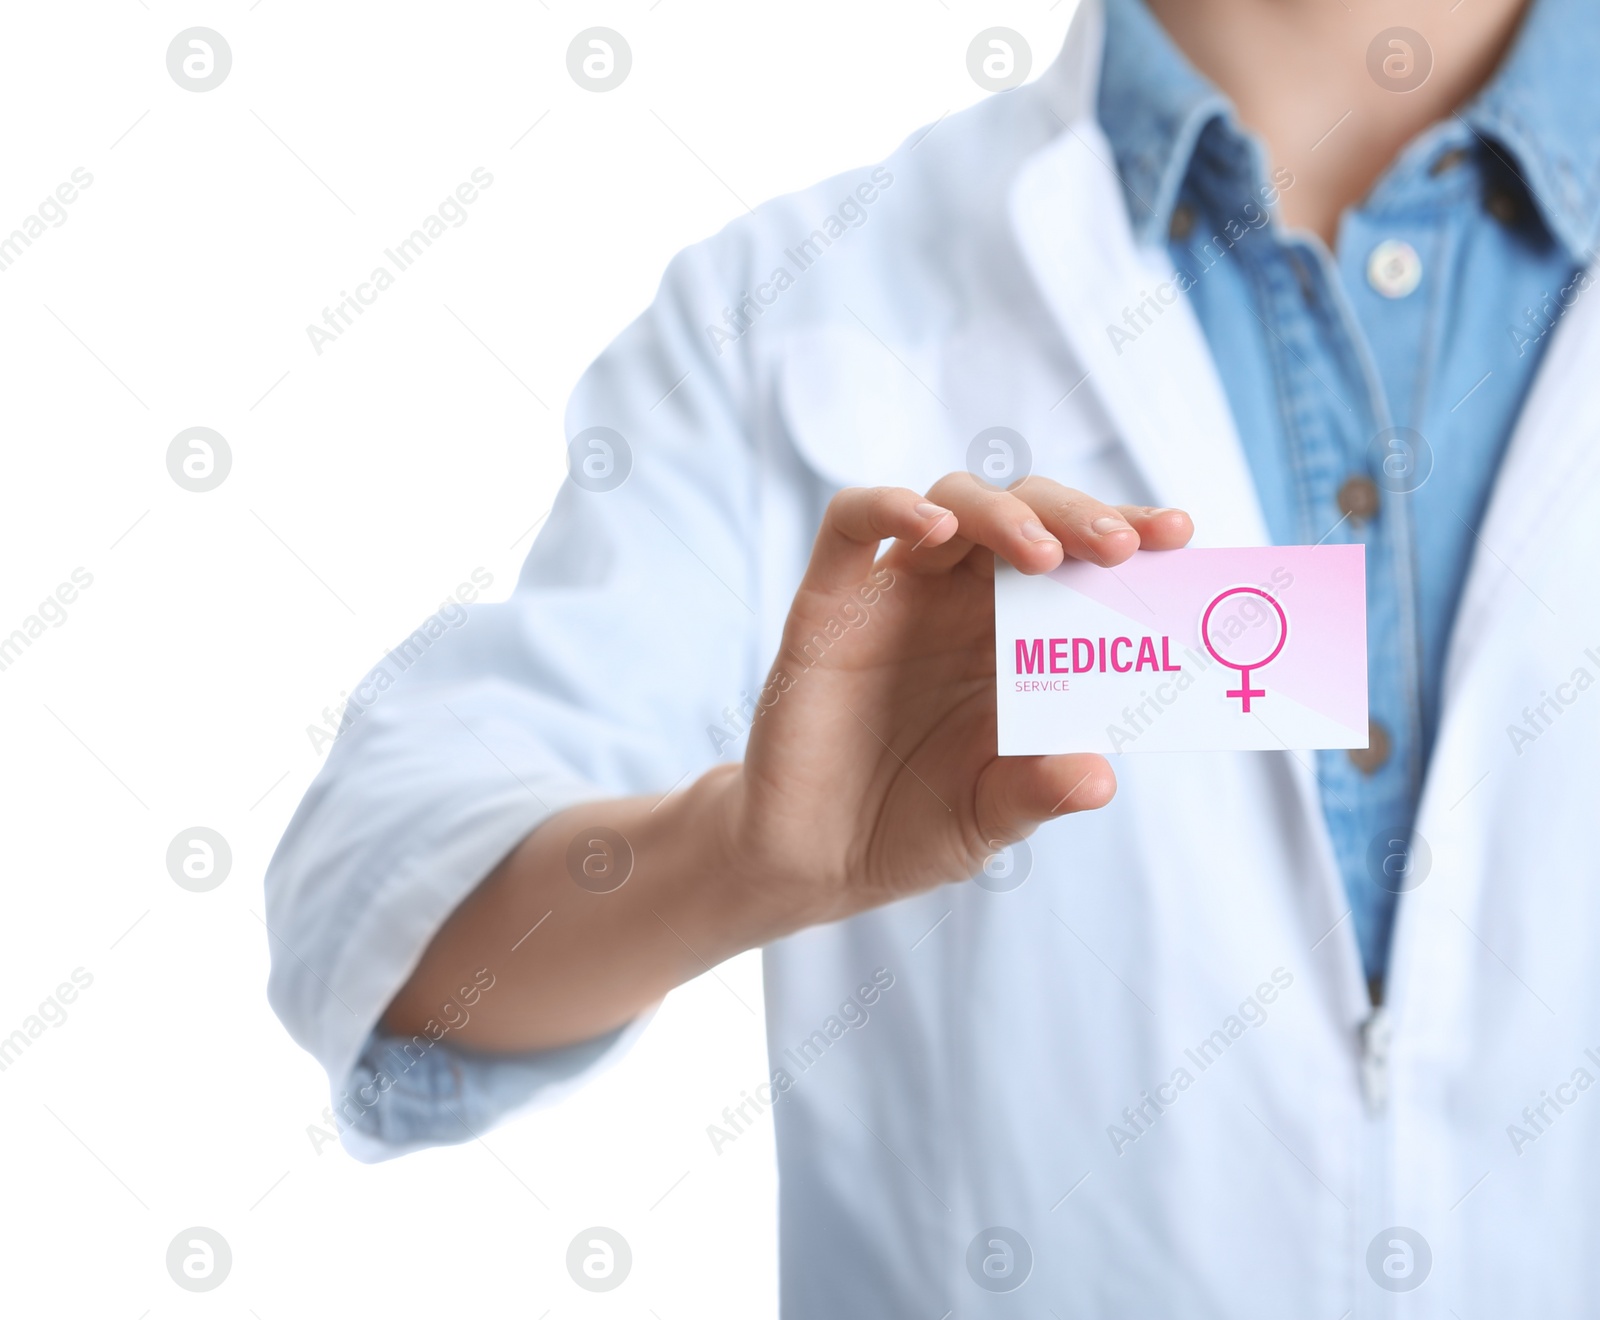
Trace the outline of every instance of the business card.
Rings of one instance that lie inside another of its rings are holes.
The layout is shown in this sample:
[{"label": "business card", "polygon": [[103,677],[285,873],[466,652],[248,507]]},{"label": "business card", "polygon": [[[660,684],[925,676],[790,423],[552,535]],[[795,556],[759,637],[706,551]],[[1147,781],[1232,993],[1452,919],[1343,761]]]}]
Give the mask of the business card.
[{"label": "business card", "polygon": [[1026,576],[1000,560],[996,563],[995,598],[998,740],[1000,755],[1112,752],[1366,748],[1368,741],[1365,557],[1361,545],[1138,551],[1129,561],[1110,569],[1070,559],[1049,575]]}]

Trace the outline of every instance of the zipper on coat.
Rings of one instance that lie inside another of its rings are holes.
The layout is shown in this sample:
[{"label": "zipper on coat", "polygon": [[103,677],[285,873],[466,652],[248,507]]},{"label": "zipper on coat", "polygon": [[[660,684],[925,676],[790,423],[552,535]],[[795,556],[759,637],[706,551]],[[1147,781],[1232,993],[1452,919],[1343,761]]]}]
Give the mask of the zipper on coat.
[{"label": "zipper on coat", "polygon": [[1389,1054],[1392,1037],[1392,1025],[1386,1008],[1379,1004],[1360,1028],[1361,1046],[1360,1077],[1363,1094],[1370,1115],[1382,1114],[1387,1103],[1389,1088]]}]

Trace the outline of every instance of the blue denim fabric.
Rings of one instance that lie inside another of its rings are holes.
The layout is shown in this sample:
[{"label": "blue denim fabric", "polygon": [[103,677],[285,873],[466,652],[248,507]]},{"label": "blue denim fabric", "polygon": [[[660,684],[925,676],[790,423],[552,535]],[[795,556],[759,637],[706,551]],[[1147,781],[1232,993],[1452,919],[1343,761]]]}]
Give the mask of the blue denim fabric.
[{"label": "blue denim fabric", "polygon": [[379,1028],[370,1035],[345,1088],[332,1098],[333,1125],[353,1153],[366,1160],[389,1158],[415,1149],[474,1141],[499,1120],[538,1093],[551,1098],[563,1084],[580,1079],[617,1044],[628,1028],[619,1028],[571,1046],[516,1055],[484,1055],[424,1036],[406,1038],[387,1036]]},{"label": "blue denim fabric", "polygon": [[[1260,207],[1269,183],[1260,147],[1235,123],[1227,101],[1189,66],[1139,0],[1107,0],[1107,38],[1099,105],[1140,241],[1168,244],[1175,263],[1196,281],[1188,293],[1218,363],[1274,539],[1282,543],[1361,540],[1368,546],[1370,667],[1373,717],[1387,728],[1393,749],[1384,767],[1366,776],[1340,752],[1318,758],[1323,798],[1367,971],[1378,976],[1385,965],[1396,897],[1374,881],[1366,860],[1371,840],[1409,832],[1437,718],[1442,663],[1451,621],[1496,466],[1572,277],[1595,241],[1600,99],[1578,94],[1600,61],[1600,17],[1578,0],[1536,0],[1516,48],[1489,87],[1459,117],[1423,133],[1342,225],[1333,254],[1316,237],[1282,231]],[[335,1124],[361,1159],[383,1159],[424,1145],[469,1140],[534,1094],[552,1096],[625,1044],[626,1028],[578,1045],[516,1057],[480,1056],[444,1040],[427,1047],[373,1033],[334,1104]],[[1427,481],[1409,493],[1385,490],[1379,516],[1358,528],[1337,509],[1337,490],[1352,473],[1383,476],[1380,433],[1400,425],[1425,435],[1433,457]],[[1422,254],[1423,281],[1404,299],[1383,299],[1366,282],[1366,258],[1376,242],[1398,236]],[[1457,147],[1467,154],[1444,170]]]},{"label": "blue denim fabric", "polygon": [[[1098,105],[1139,242],[1167,245],[1216,361],[1273,538],[1278,543],[1358,542],[1367,546],[1370,713],[1390,741],[1388,758],[1366,772],[1344,751],[1317,754],[1321,795],[1368,978],[1384,975],[1400,884],[1386,878],[1383,862],[1409,839],[1437,726],[1446,649],[1461,588],[1473,555],[1494,553],[1477,539],[1496,471],[1554,324],[1584,289],[1599,217],[1600,99],[1583,90],[1600,64],[1600,10],[1582,0],[1534,0],[1502,66],[1470,104],[1413,139],[1362,201],[1341,217],[1333,252],[1316,235],[1285,229],[1261,202],[1294,186],[1284,170],[1270,176],[1262,145],[1240,126],[1227,100],[1191,66],[1140,0],[1107,0],[1107,34]],[[1421,282],[1401,297],[1383,296],[1367,274],[1372,250],[1390,239],[1404,241],[1420,256]],[[1339,489],[1364,473],[1379,487],[1377,516],[1363,522],[1340,511]]]}]

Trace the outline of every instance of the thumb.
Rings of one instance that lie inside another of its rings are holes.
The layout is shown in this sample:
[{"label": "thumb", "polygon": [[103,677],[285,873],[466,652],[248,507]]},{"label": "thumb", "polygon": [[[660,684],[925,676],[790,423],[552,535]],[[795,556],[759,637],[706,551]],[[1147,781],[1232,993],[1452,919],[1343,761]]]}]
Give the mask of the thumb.
[{"label": "thumb", "polygon": [[1116,777],[1106,758],[1094,752],[1053,756],[999,757],[986,768],[976,785],[975,816],[984,841],[994,848],[1019,840],[1047,820],[1085,810],[1103,808],[1116,793]]}]

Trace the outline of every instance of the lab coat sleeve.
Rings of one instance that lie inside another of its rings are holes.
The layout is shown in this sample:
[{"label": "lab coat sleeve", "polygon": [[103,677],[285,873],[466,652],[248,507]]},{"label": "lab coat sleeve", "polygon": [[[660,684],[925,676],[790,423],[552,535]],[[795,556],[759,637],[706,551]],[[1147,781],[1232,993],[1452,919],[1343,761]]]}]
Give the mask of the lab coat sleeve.
[{"label": "lab coat sleeve", "polygon": [[[689,250],[672,263],[654,304],[585,372],[568,405],[566,435],[604,426],[622,436],[630,470],[615,489],[585,489],[567,480],[507,602],[446,605],[385,656],[351,695],[339,737],[287,829],[266,875],[270,1002],[293,1036],[327,1068],[347,1150],[377,1160],[424,1145],[467,1140],[521,1104],[558,1095],[625,1048],[642,1023],[569,1048],[515,1058],[474,1054],[454,1046],[447,1028],[437,1040],[397,1043],[374,1028],[447,916],[499,861],[549,815],[582,800],[667,791],[713,764],[740,729],[725,717],[757,689],[758,539],[751,524],[752,448],[734,355],[718,358],[703,325],[707,308],[725,304],[716,271],[727,266],[725,237]],[[520,930],[481,954],[488,978],[563,936],[554,922],[515,947]],[[584,449],[601,486],[608,485],[604,450]]]}]

